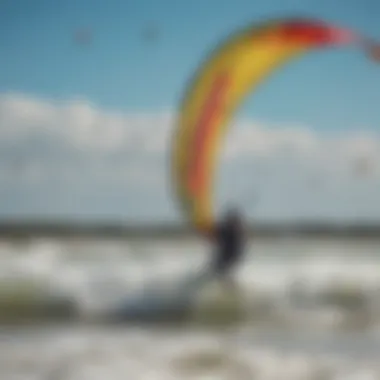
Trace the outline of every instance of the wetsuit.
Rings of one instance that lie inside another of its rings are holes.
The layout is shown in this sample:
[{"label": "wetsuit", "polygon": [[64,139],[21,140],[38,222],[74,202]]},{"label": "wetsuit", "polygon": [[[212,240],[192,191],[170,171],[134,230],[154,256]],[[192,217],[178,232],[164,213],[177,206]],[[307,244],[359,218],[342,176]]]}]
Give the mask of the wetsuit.
[{"label": "wetsuit", "polygon": [[216,229],[214,237],[217,245],[215,254],[211,269],[214,275],[223,277],[227,275],[240,260],[244,249],[244,238],[241,224],[238,222],[227,220]]}]

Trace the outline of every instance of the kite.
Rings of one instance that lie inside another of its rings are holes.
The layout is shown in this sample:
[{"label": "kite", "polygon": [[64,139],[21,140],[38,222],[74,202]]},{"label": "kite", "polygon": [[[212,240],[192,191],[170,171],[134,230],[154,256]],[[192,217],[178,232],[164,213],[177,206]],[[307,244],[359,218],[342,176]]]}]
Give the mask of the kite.
[{"label": "kite", "polygon": [[223,140],[228,130],[230,120],[245,97],[252,92],[273,72],[286,63],[315,49],[351,45],[355,45],[365,50],[368,56],[375,60],[380,61],[380,50],[377,44],[348,29],[336,27],[320,20],[302,19],[277,19],[253,25],[237,33],[221,44],[199,68],[186,91],[179,110],[172,150],[172,178],[176,196],[185,215],[192,225],[202,233],[207,233],[215,224],[213,201],[214,181],[218,158]]}]

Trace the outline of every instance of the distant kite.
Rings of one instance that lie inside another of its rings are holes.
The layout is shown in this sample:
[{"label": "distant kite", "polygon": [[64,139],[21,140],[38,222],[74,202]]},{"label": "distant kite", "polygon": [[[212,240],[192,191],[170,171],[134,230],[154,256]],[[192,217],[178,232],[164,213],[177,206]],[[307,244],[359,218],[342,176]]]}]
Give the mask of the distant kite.
[{"label": "distant kite", "polygon": [[353,163],[353,171],[355,176],[358,177],[366,177],[370,175],[372,173],[373,169],[373,164],[372,160],[368,157],[358,157]]},{"label": "distant kite", "polygon": [[318,48],[325,48],[346,45],[355,45],[361,48],[374,60],[380,61],[380,48],[374,43],[347,29],[342,29],[321,21],[306,19],[277,19],[259,24],[255,24],[235,34],[217,48],[200,67],[186,90],[180,109],[173,143],[172,162],[173,185],[180,203],[186,216],[197,229],[203,233],[214,226],[215,211],[213,205],[213,191],[216,166],[223,138],[229,128],[229,122],[246,96],[253,91],[274,71],[289,61]]},{"label": "distant kite", "polygon": [[93,35],[90,29],[83,28],[77,30],[74,35],[74,39],[75,43],[84,46],[89,45],[91,44],[93,39]]},{"label": "distant kite", "polygon": [[159,37],[160,32],[158,26],[154,24],[151,24],[145,27],[142,33],[142,38],[143,38],[145,42],[151,43],[156,41]]}]

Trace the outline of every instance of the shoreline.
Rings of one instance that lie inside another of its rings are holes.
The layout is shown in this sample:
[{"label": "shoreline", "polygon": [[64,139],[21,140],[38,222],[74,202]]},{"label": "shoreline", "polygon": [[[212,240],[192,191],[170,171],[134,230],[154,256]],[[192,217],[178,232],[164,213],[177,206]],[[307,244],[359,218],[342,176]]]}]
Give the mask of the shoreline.
[{"label": "shoreline", "polygon": [[[91,238],[95,237],[112,238],[186,238],[197,237],[197,233],[192,229],[183,225],[167,224],[136,225],[119,223],[114,223],[65,221],[22,222],[20,221],[0,221],[0,238],[32,238],[36,237],[77,238]],[[271,238],[288,236],[297,237],[324,238],[380,239],[380,224],[336,224],[330,223],[298,222],[296,223],[258,223],[254,226],[248,227],[248,235],[251,237],[264,238]]]}]

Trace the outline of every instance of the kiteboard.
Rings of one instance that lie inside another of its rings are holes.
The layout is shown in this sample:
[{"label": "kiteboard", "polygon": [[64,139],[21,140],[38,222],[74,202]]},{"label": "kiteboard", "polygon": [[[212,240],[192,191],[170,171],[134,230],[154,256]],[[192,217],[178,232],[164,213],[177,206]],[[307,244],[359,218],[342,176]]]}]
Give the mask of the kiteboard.
[{"label": "kiteboard", "polygon": [[178,319],[184,318],[190,311],[194,303],[197,293],[204,283],[205,279],[198,275],[191,275],[177,283],[167,284],[153,284],[145,286],[143,290],[127,298],[113,308],[107,319],[122,321],[140,321],[138,322]]},{"label": "kiteboard", "polygon": [[116,322],[161,322],[186,321],[200,323],[213,323],[217,324],[238,318],[242,315],[245,304],[240,287],[236,287],[232,290],[228,291],[222,282],[204,275],[193,275],[177,284],[172,284],[171,288],[164,287],[164,290],[156,287],[152,287],[128,298],[115,307],[109,314],[107,319]]}]

